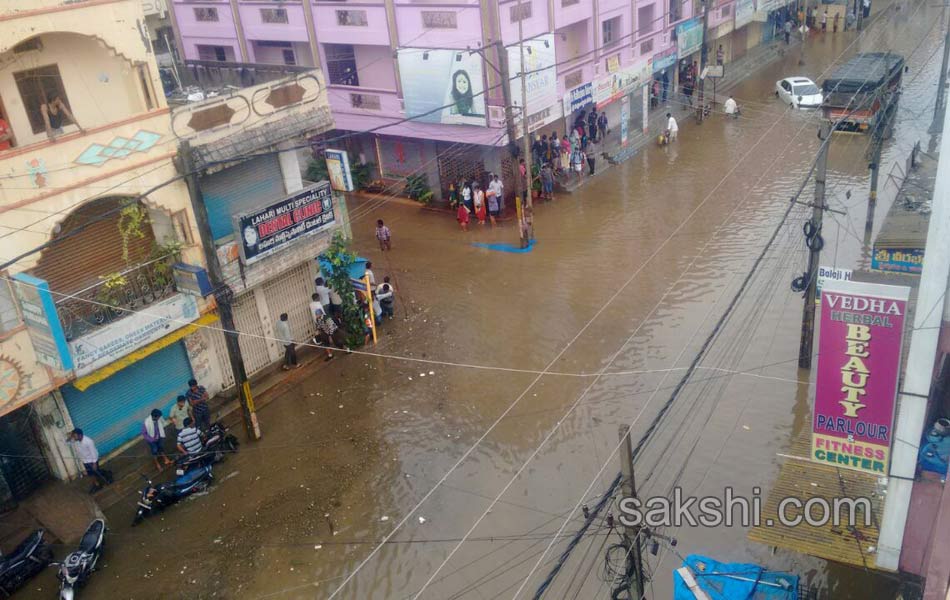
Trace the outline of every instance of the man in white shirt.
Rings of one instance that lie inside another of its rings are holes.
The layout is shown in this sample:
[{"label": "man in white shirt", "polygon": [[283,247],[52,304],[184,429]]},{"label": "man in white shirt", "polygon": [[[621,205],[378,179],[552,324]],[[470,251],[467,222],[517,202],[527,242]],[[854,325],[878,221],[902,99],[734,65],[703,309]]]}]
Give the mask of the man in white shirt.
[{"label": "man in white shirt", "polygon": [[91,438],[84,435],[82,430],[77,428],[70,432],[67,438],[68,442],[73,445],[76,454],[89,476],[94,477],[96,481],[89,493],[97,491],[103,487],[112,483],[113,479],[111,471],[101,469],[99,465],[99,454],[95,444]]},{"label": "man in white shirt", "polygon": [[677,140],[678,130],[678,126],[677,122],[671,113],[667,113],[668,123],[667,122],[668,140],[671,142]]},{"label": "man in white shirt", "polygon": [[727,100],[724,104],[724,111],[726,115],[731,115],[735,118],[737,118],[739,114],[739,109],[737,104],[733,97],[730,95]]},{"label": "man in white shirt", "polygon": [[330,305],[330,296],[331,292],[330,288],[326,286],[325,280],[321,277],[315,278],[315,290],[319,297],[318,299],[322,306],[326,307]]},{"label": "man in white shirt", "polygon": [[500,212],[504,210],[504,186],[496,173],[489,184],[489,189],[493,191],[498,200]]},{"label": "man in white shirt", "polygon": [[312,299],[309,305],[309,310],[311,317],[315,322],[319,320],[326,313],[321,302],[320,303],[320,298],[318,293],[312,294]]},{"label": "man in white shirt", "polygon": [[375,289],[376,283],[375,276],[372,270],[372,262],[367,262],[366,264],[365,277],[368,277],[371,289]]},{"label": "man in white shirt", "polygon": [[288,319],[287,313],[282,313],[275,325],[275,331],[276,337],[284,347],[284,363],[282,367],[283,370],[288,370],[292,367],[299,368],[295,348],[295,344]]}]

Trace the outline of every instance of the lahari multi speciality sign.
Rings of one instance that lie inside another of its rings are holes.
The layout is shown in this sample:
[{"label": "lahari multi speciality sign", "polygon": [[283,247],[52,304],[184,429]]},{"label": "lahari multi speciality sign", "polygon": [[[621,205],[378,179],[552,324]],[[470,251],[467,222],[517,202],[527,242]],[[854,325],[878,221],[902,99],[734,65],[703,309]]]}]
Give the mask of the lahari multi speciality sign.
[{"label": "lahari multi speciality sign", "polygon": [[879,475],[886,475],[889,461],[898,376],[902,352],[902,341],[909,288],[847,281],[826,281],[822,291],[818,364],[812,438],[811,459],[817,462]]},{"label": "lahari multi speciality sign", "polygon": [[239,247],[245,264],[250,264],[281,249],[288,244],[301,238],[321,231],[334,222],[334,214],[330,186],[329,182],[325,181],[304,189],[276,203],[253,212],[240,214],[234,217],[236,234],[240,242]]}]

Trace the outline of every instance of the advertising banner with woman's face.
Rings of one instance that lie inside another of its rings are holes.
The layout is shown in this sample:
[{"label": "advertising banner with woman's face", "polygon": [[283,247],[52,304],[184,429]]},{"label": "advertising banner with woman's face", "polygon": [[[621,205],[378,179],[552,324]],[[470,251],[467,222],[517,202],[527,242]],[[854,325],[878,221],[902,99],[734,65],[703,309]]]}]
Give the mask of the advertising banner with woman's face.
[{"label": "advertising banner with woman's face", "polygon": [[403,49],[397,53],[406,115],[419,122],[449,124],[486,125],[486,116],[481,55],[467,51]]}]

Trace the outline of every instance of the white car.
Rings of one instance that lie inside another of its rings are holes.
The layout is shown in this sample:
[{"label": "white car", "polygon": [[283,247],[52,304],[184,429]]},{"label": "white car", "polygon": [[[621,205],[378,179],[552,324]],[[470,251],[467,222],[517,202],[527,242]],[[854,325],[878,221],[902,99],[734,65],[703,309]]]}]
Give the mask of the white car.
[{"label": "white car", "polygon": [[776,94],[782,102],[796,108],[816,108],[820,107],[823,101],[823,95],[817,85],[809,79],[804,77],[790,77],[776,82]]}]

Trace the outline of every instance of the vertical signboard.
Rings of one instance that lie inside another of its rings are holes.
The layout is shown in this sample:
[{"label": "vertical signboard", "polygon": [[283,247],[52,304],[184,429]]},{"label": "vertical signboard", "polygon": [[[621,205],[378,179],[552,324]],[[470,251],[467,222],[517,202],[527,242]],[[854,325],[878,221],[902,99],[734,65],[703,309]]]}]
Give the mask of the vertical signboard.
[{"label": "vertical signboard", "polygon": [[679,58],[684,58],[689,56],[702,48],[703,40],[703,21],[699,16],[676,25],[675,29],[677,45],[677,54]]},{"label": "vertical signboard", "polygon": [[73,370],[73,363],[62,325],[59,319],[52,294],[46,281],[23,273],[13,275],[17,296],[22,311],[24,322],[27,328],[39,362],[62,371]]},{"label": "vertical signboard", "polygon": [[811,459],[817,462],[879,475],[886,475],[889,461],[898,376],[902,353],[902,342],[909,287],[832,280],[826,282],[822,289],[818,365],[812,437]]},{"label": "vertical signboard", "polygon": [[642,97],[643,95],[642,118],[642,131],[644,135],[648,135],[649,125],[650,91],[650,85],[649,82],[644,86]]},{"label": "vertical signboard", "polygon": [[332,189],[338,191],[348,192],[354,190],[354,186],[348,158],[348,153],[344,150],[340,150],[326,149],[325,153],[328,175]]},{"label": "vertical signboard", "polygon": [[521,65],[522,49],[520,43],[506,47],[510,72],[513,76],[509,84],[512,103],[519,121],[522,113],[522,73],[525,73],[524,78],[525,93],[527,105],[527,114],[533,115],[558,104],[556,61],[554,35],[549,33],[524,41],[524,70]]},{"label": "vertical signboard", "polygon": [[629,96],[623,96],[621,100],[620,123],[620,127],[621,147],[627,147],[628,143],[628,126],[630,117]]}]

